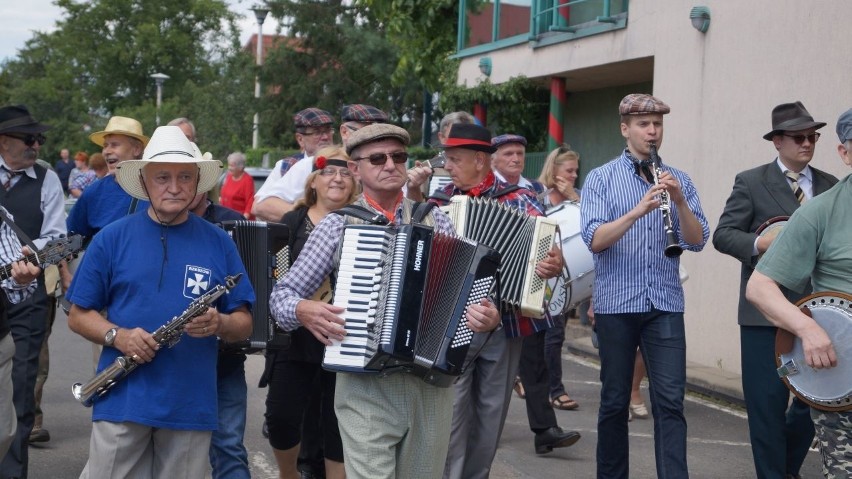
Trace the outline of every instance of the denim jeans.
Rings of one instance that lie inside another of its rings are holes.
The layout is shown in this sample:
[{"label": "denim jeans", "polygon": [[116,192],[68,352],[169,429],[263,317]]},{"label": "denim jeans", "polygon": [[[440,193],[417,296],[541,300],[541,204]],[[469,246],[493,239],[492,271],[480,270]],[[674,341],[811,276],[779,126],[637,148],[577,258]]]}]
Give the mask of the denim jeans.
[{"label": "denim jeans", "polygon": [[596,314],[596,325],[600,346],[602,388],[598,422],[597,478],[629,478],[628,413],[636,347],[640,348],[645,361],[650,385],[649,391],[654,422],[655,450],[657,477],[663,479],[688,478],[686,459],[686,421],[682,411],[685,389],[685,337],[683,313],[667,312],[654,309],[646,313]]},{"label": "denim jeans", "polygon": [[213,479],[250,479],[250,475],[248,463],[248,454],[243,442],[246,423],[247,405],[247,389],[244,364],[246,355],[220,351],[217,372],[218,408],[218,430],[213,431],[209,453]]}]

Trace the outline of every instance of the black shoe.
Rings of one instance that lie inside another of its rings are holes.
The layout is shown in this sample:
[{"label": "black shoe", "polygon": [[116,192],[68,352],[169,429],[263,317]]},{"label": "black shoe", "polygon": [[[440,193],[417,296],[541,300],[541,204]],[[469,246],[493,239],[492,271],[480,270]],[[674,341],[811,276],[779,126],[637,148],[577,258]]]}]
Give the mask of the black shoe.
[{"label": "black shoe", "polygon": [[269,437],[268,425],[265,419],[262,426],[262,435],[263,437],[268,439]]},{"label": "black shoe", "polygon": [[555,448],[568,447],[576,443],[581,437],[580,433],[576,431],[565,431],[558,426],[554,426],[540,433],[536,433],[534,442],[535,446],[535,452],[538,454],[544,454],[550,452]]},{"label": "black shoe", "polygon": [[33,428],[29,436],[29,443],[37,443],[48,442],[50,439],[50,435],[47,429],[41,428]]}]

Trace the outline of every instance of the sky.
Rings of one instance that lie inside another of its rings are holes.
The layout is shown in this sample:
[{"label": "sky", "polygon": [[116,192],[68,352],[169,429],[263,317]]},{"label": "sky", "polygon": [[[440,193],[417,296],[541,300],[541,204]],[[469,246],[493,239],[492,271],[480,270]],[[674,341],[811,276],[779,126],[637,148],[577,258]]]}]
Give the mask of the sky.
[{"label": "sky", "polygon": [[[55,22],[60,19],[62,10],[53,4],[53,0],[26,0],[26,7],[22,8],[20,0],[0,0],[0,18],[4,19],[4,26],[0,30],[0,61],[15,57],[19,49],[25,47],[25,42],[33,36],[33,31],[49,32],[55,30]],[[257,25],[255,17],[250,8],[258,1],[252,0],[226,0],[233,12],[244,16],[238,23],[241,32],[241,44],[245,44],[251,35],[257,32]],[[274,18],[268,16],[263,26],[263,34],[274,33],[278,25]]]}]

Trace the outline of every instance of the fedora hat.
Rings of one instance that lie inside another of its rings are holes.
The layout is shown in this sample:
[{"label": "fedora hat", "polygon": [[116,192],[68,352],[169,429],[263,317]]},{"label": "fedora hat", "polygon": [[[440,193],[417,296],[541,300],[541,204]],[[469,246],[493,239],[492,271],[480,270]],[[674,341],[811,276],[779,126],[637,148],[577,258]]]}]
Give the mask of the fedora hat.
[{"label": "fedora hat", "polygon": [[99,146],[103,147],[105,136],[115,134],[127,136],[134,138],[142,142],[143,147],[148,144],[149,138],[143,134],[142,126],[140,122],[130,118],[118,116],[114,116],[109,119],[105,130],[93,133],[89,136],[90,140]]},{"label": "fedora hat", "polygon": [[775,107],[772,111],[772,130],[763,136],[764,139],[771,141],[775,135],[780,134],[785,131],[799,131],[814,128],[818,129],[825,126],[826,122],[816,122],[800,101],[795,101],[797,102],[781,104]]},{"label": "fedora hat", "polygon": [[441,145],[442,148],[461,148],[489,153],[493,153],[498,149],[492,143],[492,136],[487,128],[474,124],[469,124],[457,123],[452,125],[448,135]]},{"label": "fedora hat", "polygon": [[0,109],[0,134],[13,133],[22,133],[35,134],[44,132],[52,127],[40,123],[33,118],[25,105],[15,105],[13,106],[6,106]]},{"label": "fedora hat", "polygon": [[143,200],[150,200],[141,182],[141,170],[150,163],[195,163],[199,168],[199,179],[196,193],[203,193],[209,191],[217,182],[222,170],[222,163],[212,159],[210,152],[202,155],[196,144],[188,140],[181,129],[176,126],[163,126],[156,129],[145,149],[141,160],[127,160],[118,164],[116,174],[116,180],[127,193],[136,198]]}]

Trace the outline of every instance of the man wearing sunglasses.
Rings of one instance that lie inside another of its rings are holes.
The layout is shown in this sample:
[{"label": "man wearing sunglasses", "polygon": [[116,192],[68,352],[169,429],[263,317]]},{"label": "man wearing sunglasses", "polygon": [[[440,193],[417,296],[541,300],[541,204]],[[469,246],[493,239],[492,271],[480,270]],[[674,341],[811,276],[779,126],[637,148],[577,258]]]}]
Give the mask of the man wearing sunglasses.
[{"label": "man wearing sunglasses", "polygon": [[291,201],[287,200],[287,186],[281,182],[289,171],[304,159],[308,160],[305,165],[309,173],[316,151],[333,143],[334,131],[334,119],[327,111],[312,107],[297,112],[293,117],[295,128],[295,138],[301,151],[297,154],[281,159],[276,163],[265,182],[255,194],[252,212],[260,220],[278,222],[284,214],[292,209],[295,199]]},{"label": "man wearing sunglasses", "polygon": [[[824,122],[816,122],[799,101],[776,106],[772,112],[772,129],[762,137],[771,142],[778,156],[769,163],[739,173],[713,236],[713,242],[716,249],[741,261],[741,283],[738,314],[741,336],[742,385],[746,404],[756,477],[797,477],[814,435],[814,430],[808,406],[796,397],[789,406],[790,393],[776,375],[775,344],[776,328],[745,297],[746,286],[760,257],[773,242],[775,236],[756,234],[757,229],[769,220],[778,217],[789,217],[801,204],[831,188],[838,180],[834,176],[809,165]],[[811,291],[800,294],[782,287],[785,297],[794,303]]]},{"label": "man wearing sunglasses", "polygon": [[[15,222],[37,248],[41,248],[50,240],[58,238],[66,233],[63,190],[59,178],[55,172],[36,164],[41,145],[45,142],[44,134],[50,127],[35,120],[24,105],[0,107],[0,204],[15,218]],[[34,390],[37,375],[39,354],[47,328],[49,301],[45,287],[44,276],[40,274],[35,292],[28,298],[7,308],[8,322],[15,345],[12,374],[18,429],[11,446],[0,464],[0,477],[26,477],[28,458],[28,441],[34,422],[35,413]]]},{"label": "man wearing sunglasses", "polygon": [[[335,407],[344,450],[346,475],[350,477],[409,477],[436,479],[441,477],[449,440],[453,389],[430,385],[414,375],[403,373],[388,376],[339,372],[336,379]],[[305,326],[322,344],[331,345],[331,339],[342,340],[345,333],[341,316],[345,309],[318,301],[308,300],[337,265],[333,259],[341,239],[344,225],[359,222],[357,218],[331,214],[315,227],[301,253],[285,277],[275,286],[270,299],[270,310],[282,329],[290,330]],[[346,148],[350,158],[349,168],[362,185],[363,192],[354,203],[379,216],[383,215],[392,223],[405,224],[411,221],[414,202],[403,197],[402,189],[407,177],[405,167],[409,135],[403,128],[387,124],[374,124],[362,128],[350,136]],[[477,332],[492,331],[499,323],[499,312],[491,301],[483,300],[480,304],[471,305],[466,315],[468,327]],[[434,207],[422,222],[441,234],[455,235],[450,219]]]}]

